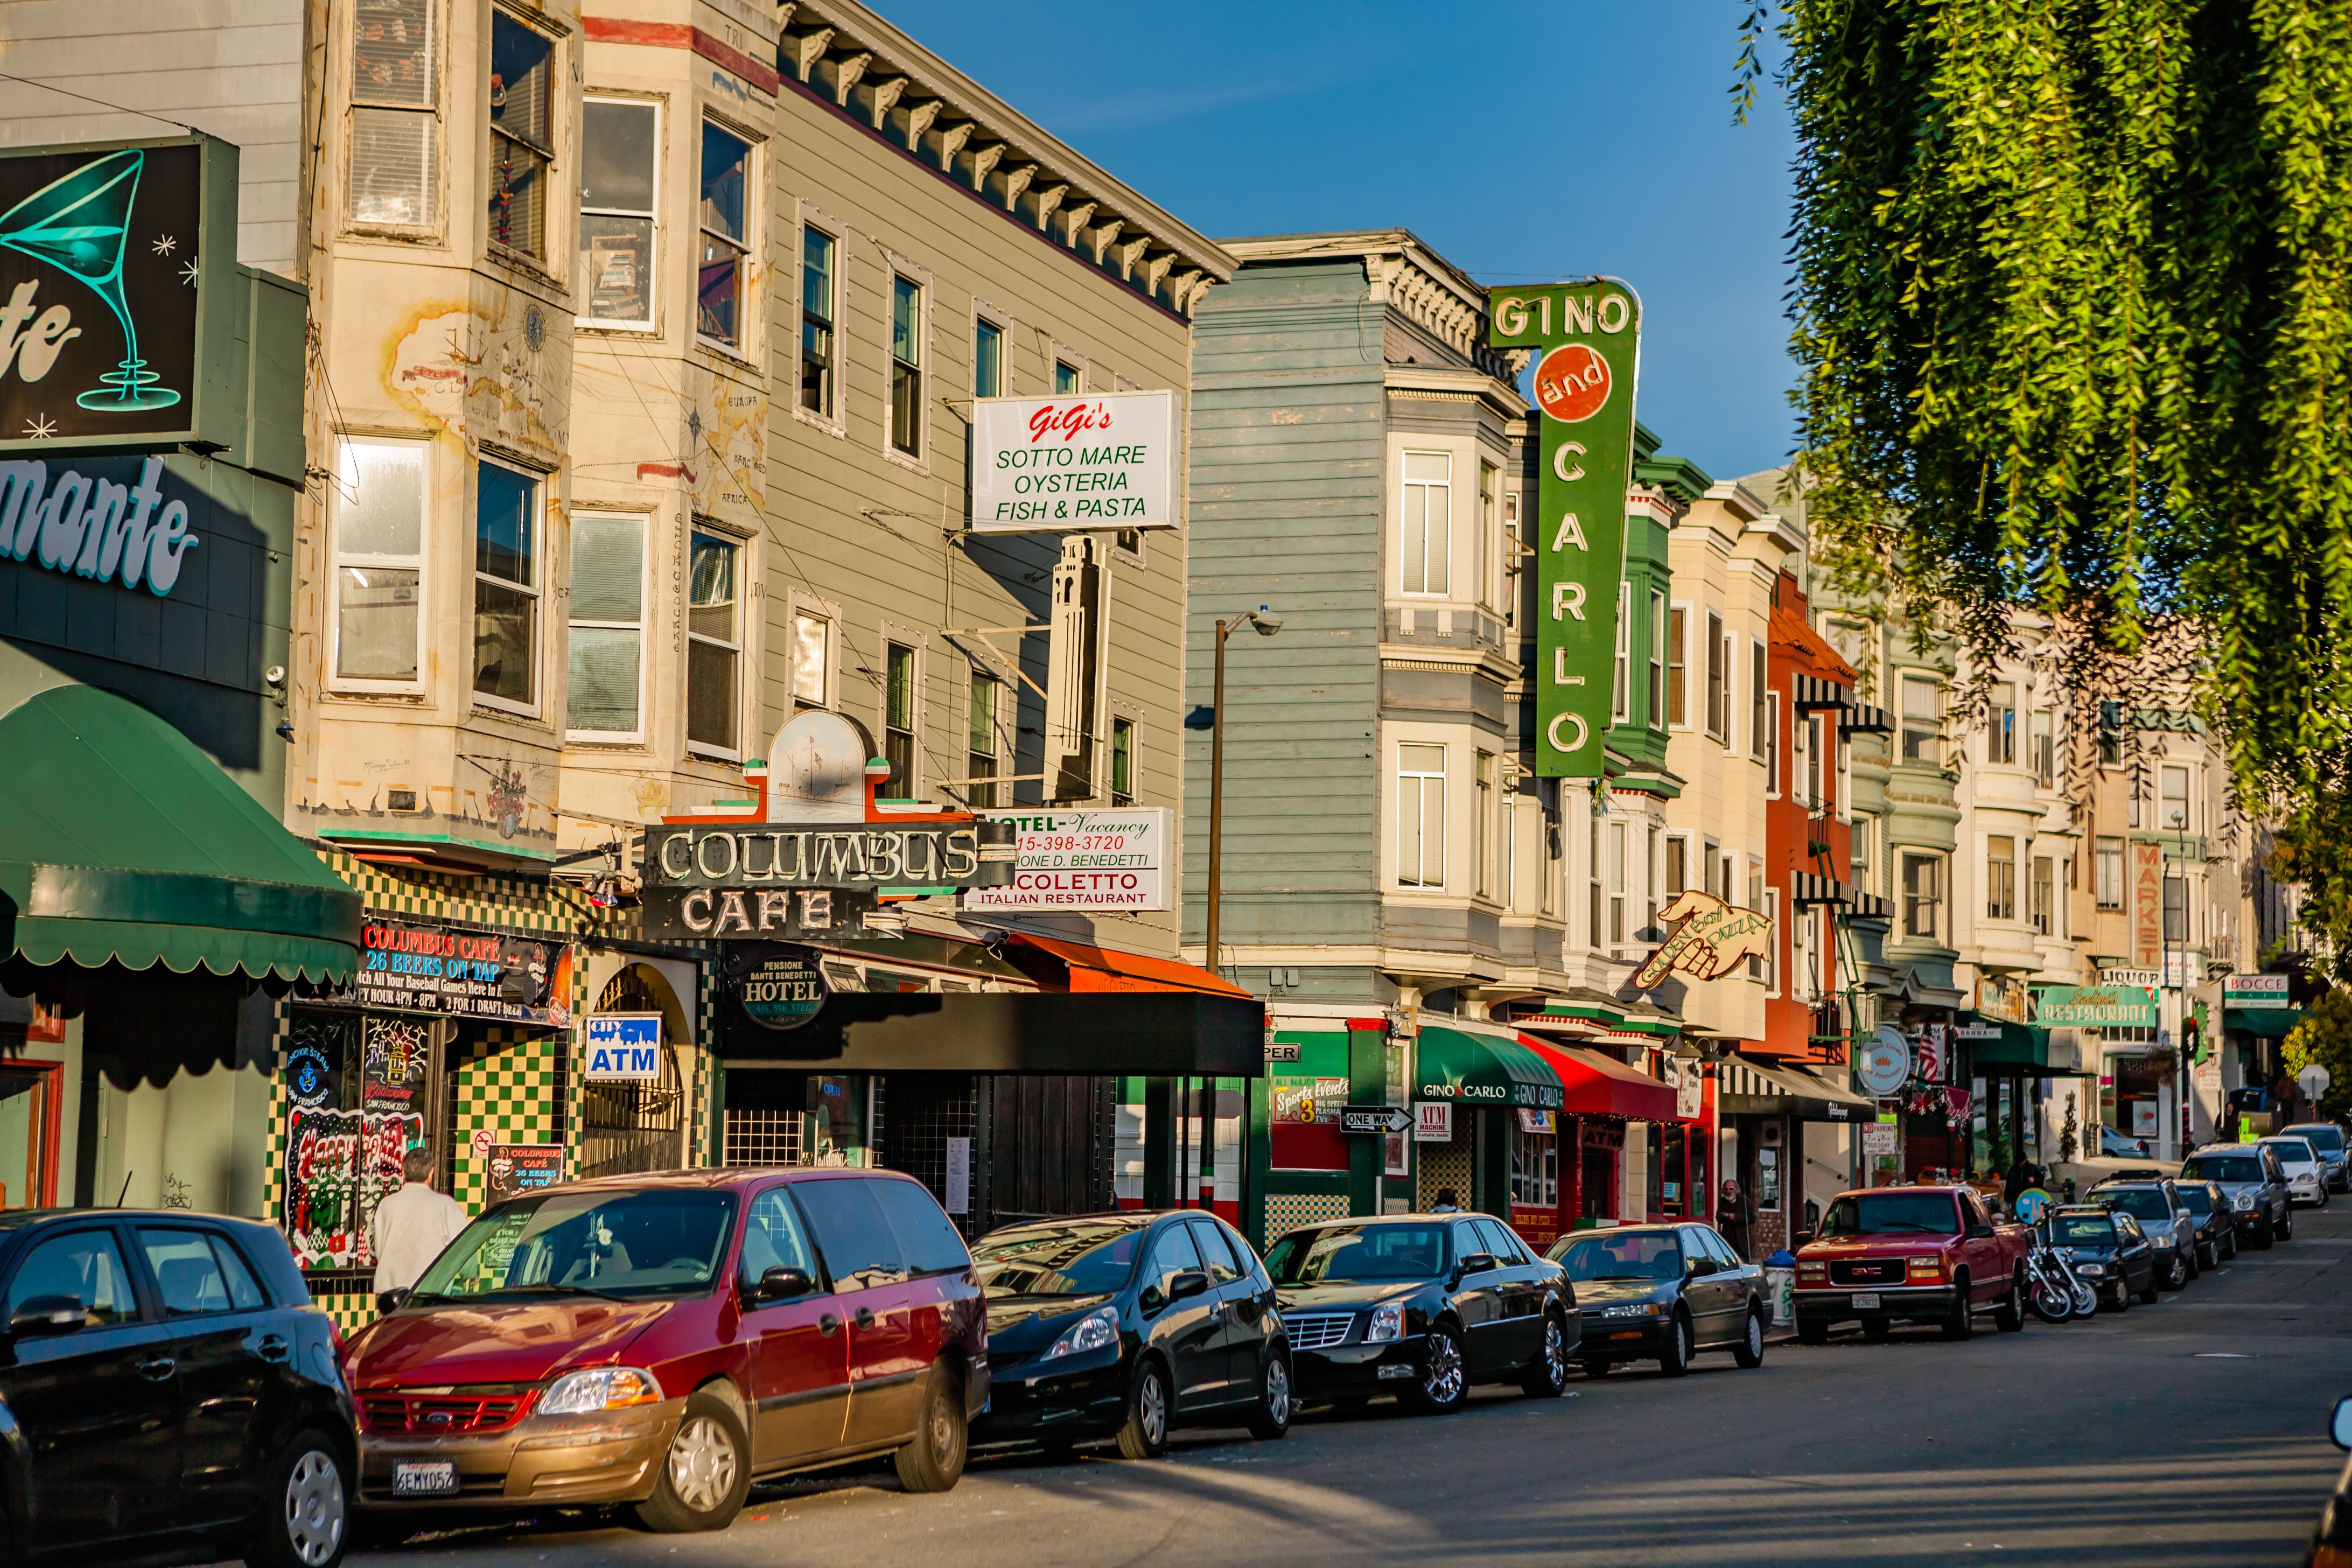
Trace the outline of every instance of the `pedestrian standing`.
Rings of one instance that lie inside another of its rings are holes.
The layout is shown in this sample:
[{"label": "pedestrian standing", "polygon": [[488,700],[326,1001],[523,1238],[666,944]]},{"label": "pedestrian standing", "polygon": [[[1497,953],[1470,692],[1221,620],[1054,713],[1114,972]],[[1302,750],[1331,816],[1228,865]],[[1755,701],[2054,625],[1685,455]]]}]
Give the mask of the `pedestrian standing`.
[{"label": "pedestrian standing", "polygon": [[403,1159],[404,1184],[378,1204],[370,1223],[371,1247],[376,1260],[374,1289],[377,1293],[412,1288],[423,1272],[468,1222],[464,1207],[431,1186],[436,1157],[428,1147],[408,1149]]},{"label": "pedestrian standing", "polygon": [[1434,1214],[1451,1214],[1462,1212],[1457,1193],[1450,1186],[1443,1186],[1437,1192],[1431,1211]]},{"label": "pedestrian standing", "polygon": [[1748,1206],[1740,1184],[1735,1178],[1725,1178],[1721,1184],[1718,1207],[1717,1230],[1743,1260],[1750,1255],[1750,1226]]}]

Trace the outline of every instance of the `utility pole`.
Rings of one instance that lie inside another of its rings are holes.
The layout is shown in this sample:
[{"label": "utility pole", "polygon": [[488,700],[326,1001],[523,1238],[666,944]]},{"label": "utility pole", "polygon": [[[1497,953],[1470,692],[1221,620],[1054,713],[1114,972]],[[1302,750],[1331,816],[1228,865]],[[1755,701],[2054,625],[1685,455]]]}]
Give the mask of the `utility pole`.
[{"label": "utility pole", "polygon": [[[1216,619],[1212,715],[1212,764],[1208,882],[1206,895],[1206,967],[1213,974],[1220,972],[1222,874],[1222,826],[1226,642],[1232,632],[1252,626],[1262,637],[1272,637],[1281,629],[1282,618],[1264,605],[1235,617]],[[1203,1079],[1199,1145],[1201,1177],[1211,1184],[1210,1197],[1202,1206],[1213,1207],[1213,1131],[1215,1114],[1215,1079]],[[1178,1206],[1193,1206],[1193,1194],[1181,1193]],[[1241,1156],[1247,1158],[1247,1135],[1245,1128]]]}]

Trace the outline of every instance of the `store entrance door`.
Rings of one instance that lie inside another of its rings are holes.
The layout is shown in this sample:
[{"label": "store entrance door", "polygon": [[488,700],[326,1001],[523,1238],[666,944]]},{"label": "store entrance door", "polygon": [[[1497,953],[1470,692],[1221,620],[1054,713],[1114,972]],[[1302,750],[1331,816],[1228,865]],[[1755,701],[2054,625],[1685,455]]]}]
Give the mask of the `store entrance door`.
[{"label": "store entrance door", "polygon": [[0,1209],[53,1207],[57,1200],[57,1163],[62,1118],[63,1063],[19,1059],[0,1063]]}]

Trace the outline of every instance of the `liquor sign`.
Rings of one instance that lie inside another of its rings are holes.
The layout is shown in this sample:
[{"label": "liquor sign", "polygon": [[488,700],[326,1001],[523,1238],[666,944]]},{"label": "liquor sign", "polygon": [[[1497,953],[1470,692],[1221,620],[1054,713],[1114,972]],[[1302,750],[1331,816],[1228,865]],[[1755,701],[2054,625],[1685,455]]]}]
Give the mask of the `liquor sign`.
[{"label": "liquor sign", "polygon": [[586,1081],[650,1081],[659,1079],[663,1020],[658,1013],[592,1014],[585,1020],[585,1077]]},{"label": "liquor sign", "polygon": [[238,375],[236,238],[237,149],[207,137],[13,150],[0,159],[0,447],[172,446],[187,441],[241,447],[244,409],[234,395]]},{"label": "liquor sign", "polygon": [[1535,548],[1538,585],[1536,773],[1547,777],[1599,777],[1602,772],[1604,733],[1611,721],[1612,682],[1633,448],[1640,316],[1639,298],[1620,279],[1593,278],[1491,294],[1490,345],[1539,350],[1533,384],[1540,415]]},{"label": "liquor sign", "polygon": [[976,533],[1175,528],[1176,397],[1170,390],[1045,398],[982,398],[973,404],[971,526]]},{"label": "liquor sign", "polygon": [[362,926],[362,963],[353,983],[352,997],[362,1006],[397,1012],[429,1013],[562,1027],[571,1023],[572,945],[524,939],[499,933],[376,920]]},{"label": "liquor sign", "polygon": [[2158,1023],[2158,1005],[2152,992],[2134,985],[2079,986],[2053,985],[2033,987],[2037,1024],[2044,1026],[2063,1026],[2095,1027],[2156,1027]]},{"label": "liquor sign", "polygon": [[2289,976],[2283,974],[2231,974],[2223,981],[2222,996],[2224,1007],[2241,1009],[2285,1009],[2291,1006]]},{"label": "liquor sign", "polygon": [[987,819],[1012,826],[1018,857],[1010,885],[973,889],[962,900],[970,910],[1047,910],[1075,912],[1107,912],[1171,910],[1173,879],[1169,874],[1170,812],[1166,807],[1106,811],[1033,811],[992,813]]},{"label": "liquor sign", "polygon": [[2150,841],[2132,844],[2133,886],[2132,926],[2135,963],[2144,969],[2158,967],[2164,961],[2163,903],[2165,879],[2162,846]]},{"label": "liquor sign", "polygon": [[1632,984],[1636,990],[1653,989],[1677,969],[1705,981],[1724,976],[1750,958],[1769,955],[1774,926],[1769,915],[1731,905],[1718,897],[1697,889],[1685,889],[1666,905],[1658,918],[1675,925],[1674,931],[1634,973]]}]

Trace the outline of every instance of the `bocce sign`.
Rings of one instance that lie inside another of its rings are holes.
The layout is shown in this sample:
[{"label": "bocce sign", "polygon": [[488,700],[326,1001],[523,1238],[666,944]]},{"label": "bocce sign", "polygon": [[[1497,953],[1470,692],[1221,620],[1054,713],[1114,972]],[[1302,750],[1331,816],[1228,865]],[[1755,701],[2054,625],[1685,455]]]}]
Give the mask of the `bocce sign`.
[{"label": "bocce sign", "polygon": [[1066,531],[1175,527],[1172,477],[1176,442],[1175,395],[1166,390],[1048,398],[983,398],[973,404],[971,525],[976,532]]},{"label": "bocce sign", "polygon": [[662,1019],[658,1013],[594,1014],[586,1018],[586,1079],[590,1081],[648,1081],[659,1079]]}]

